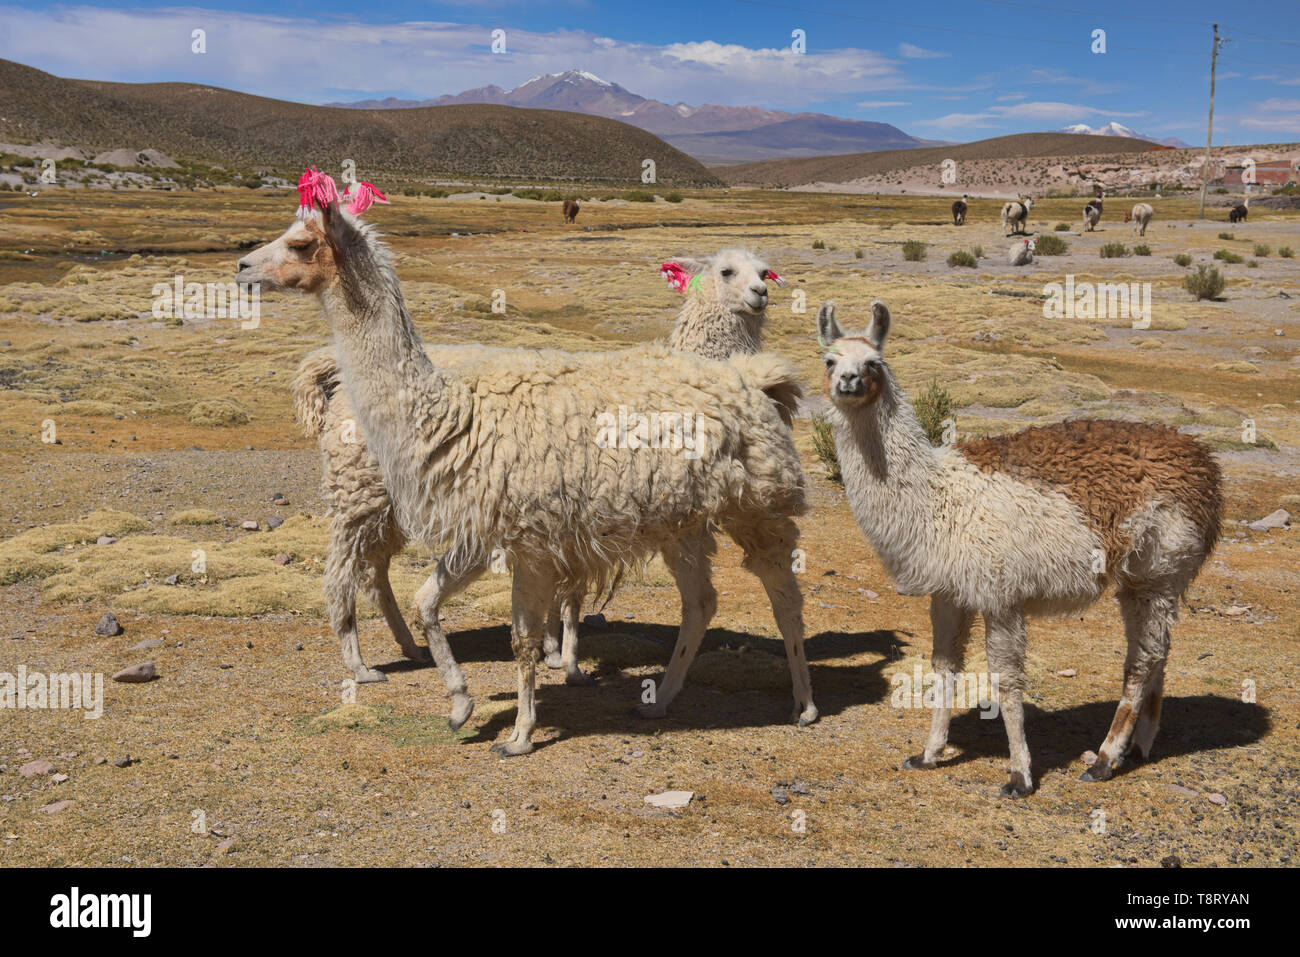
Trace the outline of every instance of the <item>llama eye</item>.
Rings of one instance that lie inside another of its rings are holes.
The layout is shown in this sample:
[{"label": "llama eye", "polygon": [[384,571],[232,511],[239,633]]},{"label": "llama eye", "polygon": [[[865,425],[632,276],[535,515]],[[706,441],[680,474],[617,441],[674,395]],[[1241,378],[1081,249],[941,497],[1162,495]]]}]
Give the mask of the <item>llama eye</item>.
[{"label": "llama eye", "polygon": [[829,357],[824,359],[825,365],[828,370],[833,368],[835,364],[835,360]]},{"label": "llama eye", "polygon": [[732,276],[735,271],[729,268],[721,270],[721,275],[725,278]]},{"label": "llama eye", "polygon": [[289,247],[294,250],[301,251],[306,249],[312,245],[312,240],[302,240],[304,241],[289,242]]}]

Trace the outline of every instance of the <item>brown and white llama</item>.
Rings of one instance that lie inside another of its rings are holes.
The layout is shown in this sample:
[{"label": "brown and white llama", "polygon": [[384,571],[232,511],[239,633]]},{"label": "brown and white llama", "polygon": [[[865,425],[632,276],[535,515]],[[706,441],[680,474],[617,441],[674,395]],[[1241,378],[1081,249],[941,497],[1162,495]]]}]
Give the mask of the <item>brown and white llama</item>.
[{"label": "brown and white llama", "polygon": [[[535,670],[546,612],[556,594],[598,590],[626,567],[662,551],[684,596],[682,628],[654,708],[662,713],[679,689],[717,604],[708,573],[711,523],[725,529],[746,553],[745,564],[764,584],[786,646],[799,724],[817,720],[803,647],[802,599],[789,560],[799,533],[791,518],[805,510],[803,474],[788,422],[800,389],[789,365],[771,356],[739,356],[722,363],[651,347],[606,353],[503,350],[475,365],[473,374],[452,375],[432,364],[417,335],[386,248],[370,227],[340,210],[332,180],[312,170],[302,177],[300,214],[281,237],[240,259],[236,280],[316,295],[333,330],[345,389],[377,460],[402,530],[414,539],[449,546],[444,559],[452,569],[474,568],[485,552],[501,549],[513,571],[512,638],[518,672],[518,710],[514,733],[493,749],[505,755],[527,754],[536,722]],[[677,410],[678,423],[691,414],[695,428],[689,445],[633,443],[605,420],[622,406],[635,410]],[[453,721],[466,719],[474,706],[463,684],[453,688],[444,661],[455,662],[445,643],[430,648],[453,694]]]},{"label": "brown and white llama", "polygon": [[1028,217],[1034,205],[1035,201],[1031,195],[1016,201],[1005,203],[1001,211],[1001,219],[1004,230],[1004,235],[1027,232]]},{"label": "brown and white llama", "polygon": [[[903,594],[930,594],[935,688],[950,689],[976,612],[984,618],[989,673],[997,676],[1001,709],[1010,745],[1011,772],[1002,793],[1019,798],[1034,790],[1024,729],[1026,617],[1079,611],[1094,602],[1109,584],[1115,584],[1129,644],[1122,693],[1112,726],[1084,780],[1107,780],[1134,745],[1147,757],[1159,727],[1165,665],[1179,602],[1218,539],[1222,501],[1220,469],[1207,449],[1195,440],[1163,426],[1111,421],[1074,421],[950,447],[932,447],[883,356],[891,315],[883,302],[874,301],[869,326],[863,334],[847,336],[836,322],[834,303],[824,303],[818,314],[819,341],[825,348],[826,387],[845,490],[858,523]],[[935,708],[924,751],[905,762],[908,768],[934,768],[946,745],[953,700],[945,692]]]},{"label": "brown and white llama", "polygon": [[968,195],[964,193],[960,200],[953,201],[951,209],[955,226],[960,226],[964,224],[968,210]]}]

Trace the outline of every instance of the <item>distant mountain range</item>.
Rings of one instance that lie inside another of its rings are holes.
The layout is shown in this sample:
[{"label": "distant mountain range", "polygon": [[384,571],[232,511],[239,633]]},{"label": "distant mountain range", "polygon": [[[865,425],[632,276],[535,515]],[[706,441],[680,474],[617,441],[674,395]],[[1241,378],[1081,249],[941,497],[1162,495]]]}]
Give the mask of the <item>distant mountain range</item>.
[{"label": "distant mountain range", "polygon": [[1060,129],[1059,132],[1067,133],[1125,137],[1145,140],[1162,145],[1177,148],[1191,148],[1191,145],[1175,137],[1159,138],[1138,132],[1117,122],[1111,121],[1100,127],[1094,128],[1082,123],[1069,125]]},{"label": "distant mountain range", "polygon": [[818,113],[793,113],[750,106],[668,104],[635,94],[621,86],[584,71],[573,70],[535,77],[509,91],[492,85],[427,100],[383,99],[325,105],[368,110],[400,109],[461,104],[490,104],[585,113],[619,120],[655,134],[673,146],[704,163],[720,165],[750,161],[933,146],[941,142],[918,139],[889,124],[845,119]]}]

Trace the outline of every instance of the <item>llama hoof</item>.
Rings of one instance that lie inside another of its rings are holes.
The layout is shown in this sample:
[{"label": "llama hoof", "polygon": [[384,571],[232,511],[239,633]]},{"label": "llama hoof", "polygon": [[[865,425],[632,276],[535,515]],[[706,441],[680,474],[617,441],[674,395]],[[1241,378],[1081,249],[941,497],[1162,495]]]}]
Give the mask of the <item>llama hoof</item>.
[{"label": "llama hoof", "polygon": [[666,716],[667,706],[665,703],[657,703],[644,704],[637,707],[636,712],[640,717],[648,719],[658,719]]},{"label": "llama hoof", "polygon": [[595,677],[578,669],[577,671],[566,673],[565,684],[571,686],[593,686],[595,683]]},{"label": "llama hoof", "polygon": [[1081,774],[1079,780],[1083,782],[1094,783],[1105,781],[1111,778],[1113,771],[1110,765],[1100,760],[1095,763]]},{"label": "llama hoof", "polygon": [[562,658],[559,652],[552,652],[545,656],[544,661],[547,667],[551,669],[559,669],[563,667],[563,663]]},{"label": "llama hoof", "polygon": [[1032,783],[1019,774],[1013,773],[1007,784],[1003,785],[1000,791],[1001,796],[1016,799],[1027,797],[1033,790]]},{"label": "llama hoof", "polygon": [[804,727],[816,722],[820,714],[814,704],[810,703],[801,710],[796,704],[792,719],[799,727]]},{"label": "llama hoof", "polygon": [[386,682],[388,679],[384,673],[374,669],[363,667],[353,672],[354,680],[358,683],[369,683]]},{"label": "llama hoof", "polygon": [[520,742],[512,738],[491,746],[490,752],[501,757],[508,757],[524,755],[532,751],[533,747],[531,741],[527,740]]},{"label": "llama hoof", "polygon": [[459,730],[472,714],[475,706],[474,700],[466,695],[454,696],[452,710],[448,720],[448,724],[453,732]]},{"label": "llama hoof", "polygon": [[906,770],[927,770],[934,769],[937,765],[937,761],[933,760],[926,762],[923,753],[906,758],[901,767]]}]

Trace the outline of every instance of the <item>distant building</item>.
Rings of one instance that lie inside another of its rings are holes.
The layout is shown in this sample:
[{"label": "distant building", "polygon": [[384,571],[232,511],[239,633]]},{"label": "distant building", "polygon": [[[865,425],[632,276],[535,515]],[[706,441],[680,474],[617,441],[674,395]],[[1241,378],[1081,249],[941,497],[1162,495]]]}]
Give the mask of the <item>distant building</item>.
[{"label": "distant building", "polygon": [[[1280,186],[1297,181],[1297,160],[1276,160],[1256,163],[1254,167],[1255,173],[1254,181],[1257,185]],[[1244,185],[1243,177],[1246,169],[1245,164],[1233,164],[1226,168],[1223,181],[1225,186],[1239,186]]]}]

